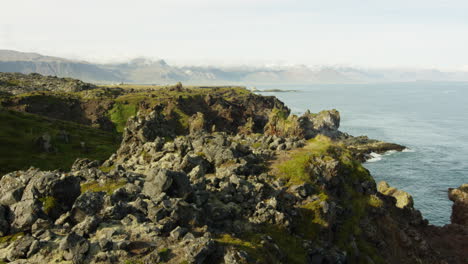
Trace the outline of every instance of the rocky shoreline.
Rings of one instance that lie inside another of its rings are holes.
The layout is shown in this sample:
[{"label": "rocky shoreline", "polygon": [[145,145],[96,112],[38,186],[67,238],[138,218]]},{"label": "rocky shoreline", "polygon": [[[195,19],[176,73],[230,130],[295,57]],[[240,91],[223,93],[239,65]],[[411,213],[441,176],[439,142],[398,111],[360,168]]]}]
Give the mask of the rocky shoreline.
[{"label": "rocky shoreline", "polygon": [[[81,158],[76,160],[70,170],[42,170],[35,168],[10,172],[0,178],[0,262],[15,263],[310,263],[466,263],[468,243],[467,206],[468,189],[466,185],[449,191],[449,198],[453,201],[452,224],[441,227],[431,226],[413,206],[412,198],[407,192],[390,187],[385,181],[377,184],[361,163],[369,158],[371,152],[381,153],[391,150],[402,151],[405,146],[345,134],[339,131],[340,116],[337,110],[328,110],[315,114],[308,112],[301,116],[291,115],[289,109],[275,97],[266,97],[234,89],[192,90],[181,87],[171,87],[164,90],[145,92],[124,92],[112,100],[102,96],[113,107],[123,95],[129,106],[135,96],[139,95],[138,112],[125,123],[120,146],[107,160],[100,161]],[[4,107],[14,107],[15,95],[5,100]]]}]

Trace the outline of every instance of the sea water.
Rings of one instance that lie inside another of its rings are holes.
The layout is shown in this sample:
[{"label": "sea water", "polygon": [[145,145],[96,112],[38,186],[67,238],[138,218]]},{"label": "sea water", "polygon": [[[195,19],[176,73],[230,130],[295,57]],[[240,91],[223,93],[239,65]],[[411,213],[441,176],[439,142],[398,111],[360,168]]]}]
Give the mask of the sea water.
[{"label": "sea water", "polygon": [[267,89],[297,90],[293,92],[261,93],[265,95],[274,95],[284,102],[296,114],[300,114],[309,109],[313,112],[335,108],[341,112],[341,130],[355,136],[364,135],[381,140],[405,145],[408,149],[403,152],[376,155],[364,165],[377,181],[385,180],[392,186],[410,193],[414,197],[415,206],[432,225],[443,225],[449,223],[452,203],[447,197],[447,188],[459,187],[463,183],[468,183],[468,83],[450,83],[414,82],[413,83],[308,85],[257,86],[258,90]]}]

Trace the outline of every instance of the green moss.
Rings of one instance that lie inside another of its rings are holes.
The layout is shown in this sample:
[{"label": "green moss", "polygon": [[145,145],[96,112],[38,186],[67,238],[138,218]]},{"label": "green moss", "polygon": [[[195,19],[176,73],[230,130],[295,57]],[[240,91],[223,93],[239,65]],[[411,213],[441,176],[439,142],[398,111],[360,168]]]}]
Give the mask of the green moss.
[{"label": "green moss", "polygon": [[240,250],[246,251],[249,255],[249,256],[258,261],[255,263],[277,263],[276,256],[261,244],[262,237],[265,235],[270,236],[286,256],[286,263],[300,264],[305,263],[306,259],[307,253],[303,246],[303,242],[302,238],[290,235],[288,231],[274,225],[263,225],[259,227],[258,232],[247,232],[238,237],[234,237],[228,234],[224,234],[216,238],[217,242],[228,246],[232,246]]},{"label": "green moss", "polygon": [[286,120],[288,118],[288,114],[286,110],[282,108],[276,108],[272,109],[272,115],[277,117],[281,120]]},{"label": "green moss", "polygon": [[19,238],[23,237],[24,235],[23,231],[18,233],[13,234],[6,236],[0,237],[0,244],[3,243],[10,243],[15,241]]},{"label": "green moss", "polygon": [[115,167],[115,165],[111,165],[113,166],[100,166],[99,169],[100,170],[103,172],[108,173],[114,169]]},{"label": "green moss", "polygon": [[[363,263],[363,256],[368,256],[372,258],[375,263],[384,263],[377,250],[371,245],[366,242],[362,235],[360,223],[367,215],[369,208],[383,206],[383,202],[376,195],[367,195],[357,191],[354,186],[356,182],[373,181],[373,179],[368,171],[364,168],[360,162],[354,159],[351,154],[343,145],[330,141],[327,137],[319,136],[312,140],[302,149],[294,151],[282,162],[276,163],[276,176],[288,180],[289,184],[298,184],[307,183],[315,185],[314,176],[310,168],[314,166],[315,158],[319,158],[322,160],[339,160],[338,173],[342,181],[336,188],[340,190],[337,197],[329,197],[319,186],[315,186],[319,199],[302,205],[299,209],[300,215],[294,220],[294,224],[295,233],[301,234],[305,239],[314,240],[321,235],[318,233],[322,230],[326,231],[329,226],[326,218],[324,217],[320,203],[331,199],[348,213],[336,219],[337,228],[334,232],[334,244],[349,253],[350,263]],[[359,249],[363,254],[355,256],[349,242],[351,237],[355,239]]]},{"label": "green moss", "polygon": [[199,152],[195,153],[197,156],[206,157],[206,154],[203,152]]},{"label": "green moss", "polygon": [[[70,122],[51,119],[32,114],[10,111],[0,108],[0,173],[5,173],[16,170],[26,169],[32,166],[45,170],[59,169],[68,170],[77,158],[87,158],[95,160],[105,160],[118,149],[118,142],[114,134],[86,126]],[[39,147],[35,144],[35,140],[46,133],[51,136],[51,143],[55,150],[49,153],[41,151]],[[60,135],[61,131],[66,131],[69,135],[70,141],[66,142],[60,139]],[[85,142],[86,148],[81,147],[81,142]]]},{"label": "green moss", "polygon": [[47,214],[49,214],[57,205],[57,201],[54,197],[50,196],[47,196],[39,199],[42,203],[42,207],[44,212]]},{"label": "green moss", "polygon": [[163,248],[158,250],[158,255],[160,256],[161,260],[165,262],[169,260],[170,253],[171,253],[170,249],[166,248]]},{"label": "green moss", "polygon": [[309,141],[306,147],[297,151],[293,153],[289,159],[281,163],[276,165],[278,172],[276,176],[288,180],[290,184],[294,184],[311,183],[312,181],[311,176],[308,170],[313,158],[324,155],[330,147],[331,142],[329,138],[322,136],[317,136],[317,137]]},{"label": "green moss", "polygon": [[117,132],[122,133],[123,133],[127,120],[132,116],[136,115],[137,111],[137,107],[135,104],[131,104],[115,103],[113,107],[108,113],[109,119],[113,122],[116,127]]},{"label": "green moss", "polygon": [[6,82],[7,86],[20,86],[21,82],[20,80],[10,80]]},{"label": "green moss", "polygon": [[260,142],[256,142],[251,145],[251,147],[255,149],[257,149],[263,146],[264,145]]},{"label": "green moss", "polygon": [[181,132],[185,132],[184,131],[188,130],[189,126],[189,119],[190,117],[179,108],[175,108],[174,110],[174,114],[175,113],[180,126],[183,131],[179,131]]},{"label": "green moss", "polygon": [[321,203],[328,200],[328,196],[324,193],[320,193],[317,200],[310,202],[300,206],[299,210],[300,214],[299,218],[295,227],[296,231],[301,234],[306,238],[312,240],[316,239],[318,234],[320,230],[329,226],[328,222],[323,216]]},{"label": "green moss", "polygon": [[124,261],[123,264],[144,264],[144,261],[136,259],[128,259]]},{"label": "green moss", "polygon": [[103,183],[102,183],[95,181],[85,183],[81,185],[81,192],[83,193],[88,191],[93,192],[105,192],[109,195],[110,195],[116,190],[120,188],[125,186],[127,182],[123,180],[119,180],[121,181],[110,181]]},{"label": "green moss", "polygon": [[153,158],[152,155],[151,155],[146,151],[143,150],[140,154],[143,159],[147,162],[151,162],[152,158]]},{"label": "green moss", "polygon": [[370,195],[368,198],[368,205],[374,207],[379,208],[383,206],[383,202],[380,198],[375,195]]}]

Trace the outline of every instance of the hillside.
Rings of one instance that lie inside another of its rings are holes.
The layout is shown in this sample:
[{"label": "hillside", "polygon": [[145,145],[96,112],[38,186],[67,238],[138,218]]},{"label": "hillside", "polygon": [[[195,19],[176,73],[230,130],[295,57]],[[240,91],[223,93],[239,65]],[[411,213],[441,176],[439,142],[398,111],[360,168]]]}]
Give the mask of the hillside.
[{"label": "hillside", "polygon": [[103,69],[97,65],[91,63],[80,61],[75,61],[61,58],[46,56],[34,53],[25,53],[8,50],[0,50],[0,72],[15,72],[28,74],[31,73],[38,73],[44,75],[63,77],[70,77],[91,82],[122,82],[122,77],[117,73]]},{"label": "hillside", "polygon": [[0,50],[0,72],[36,73],[53,76],[75,78],[94,83],[118,83],[149,84],[159,84],[166,85],[180,81],[190,84],[203,85],[240,84],[244,85],[279,84],[302,84],[357,83],[396,82],[432,81],[468,81],[468,73],[463,71],[446,72],[435,69],[388,68],[366,68],[331,66],[318,66],[312,67],[303,65],[283,66],[190,66],[179,66],[171,65],[162,60],[155,60],[142,57],[133,59],[126,62],[101,64],[40,55],[35,53],[26,53],[8,50]]},{"label": "hillside", "polygon": [[[340,131],[340,113],[334,109],[299,116],[291,114],[289,108],[276,98],[256,95],[241,87],[185,87],[181,84],[165,87],[148,86],[122,87],[93,86],[79,91],[65,92],[59,81],[31,92],[2,95],[0,113],[1,130],[0,143],[1,167],[9,172],[0,176],[0,263],[221,263],[230,264],[253,263],[367,263],[414,264],[465,263],[468,256],[468,227],[464,218],[468,207],[468,189],[465,185],[450,190],[449,197],[454,203],[451,224],[444,227],[431,226],[414,206],[412,196],[383,182],[377,183],[362,163],[371,157],[370,152],[403,151],[405,146],[349,135]],[[115,137],[119,137],[120,144],[115,144]],[[70,161],[78,157],[70,168]]]}]

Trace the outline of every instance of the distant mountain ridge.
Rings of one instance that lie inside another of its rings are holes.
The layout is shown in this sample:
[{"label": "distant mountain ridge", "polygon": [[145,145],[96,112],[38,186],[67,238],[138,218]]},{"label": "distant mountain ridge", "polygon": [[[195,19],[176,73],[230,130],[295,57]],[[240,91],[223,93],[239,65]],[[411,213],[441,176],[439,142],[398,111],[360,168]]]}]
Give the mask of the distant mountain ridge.
[{"label": "distant mountain ridge", "polygon": [[45,75],[76,78],[87,82],[102,83],[116,83],[163,84],[174,83],[179,81],[190,84],[292,84],[325,83],[353,83],[386,82],[435,81],[468,81],[468,72],[445,72],[434,69],[363,69],[349,67],[310,67],[302,65],[294,66],[267,66],[257,67],[245,66],[229,67],[207,66],[171,66],[163,60],[154,60],[142,57],[122,63],[99,64],[43,55],[35,53],[29,53],[10,50],[0,50],[0,72],[38,73]]}]

